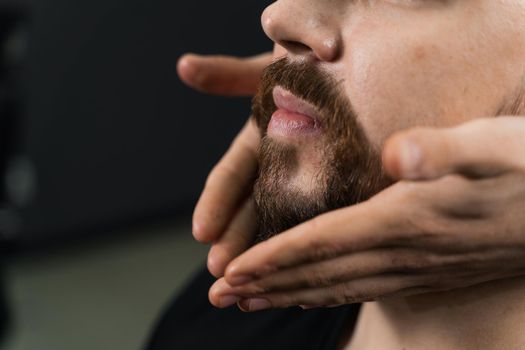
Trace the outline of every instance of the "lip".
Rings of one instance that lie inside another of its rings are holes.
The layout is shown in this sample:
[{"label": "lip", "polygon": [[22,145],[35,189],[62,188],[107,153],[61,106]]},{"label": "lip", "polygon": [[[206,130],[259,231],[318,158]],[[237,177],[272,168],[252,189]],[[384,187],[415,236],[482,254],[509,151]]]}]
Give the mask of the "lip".
[{"label": "lip", "polygon": [[276,86],[273,91],[273,96],[274,102],[277,108],[273,114],[269,123],[267,133],[271,136],[288,139],[296,139],[312,135],[319,134],[320,128],[319,116],[316,108],[311,104],[299,98],[287,90],[280,86]]},{"label": "lip", "polygon": [[311,118],[318,124],[320,119],[316,108],[311,104],[299,98],[289,91],[280,86],[276,86],[273,91],[273,98],[275,104],[278,109],[283,109],[289,112],[302,115]]}]

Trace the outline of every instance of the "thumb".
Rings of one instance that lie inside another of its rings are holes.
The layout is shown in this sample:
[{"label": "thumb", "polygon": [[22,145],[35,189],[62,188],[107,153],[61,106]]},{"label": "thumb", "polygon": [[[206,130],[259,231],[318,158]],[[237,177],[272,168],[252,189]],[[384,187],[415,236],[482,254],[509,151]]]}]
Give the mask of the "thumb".
[{"label": "thumb", "polygon": [[205,56],[193,54],[186,54],[181,57],[177,64],[177,72],[182,81],[192,88],[205,93],[227,96],[246,96],[253,95],[256,91],[264,68],[271,63],[272,57],[272,53],[266,53],[252,57],[243,58],[215,55]]},{"label": "thumb", "polygon": [[522,151],[525,146],[525,120],[518,117],[500,117],[488,119],[478,119],[456,127],[439,129],[433,128],[415,128],[395,134],[386,141],[383,151],[383,164],[386,171],[394,178],[408,180],[432,180],[453,173],[457,173],[471,177],[491,177],[516,168],[523,168],[525,164],[525,157]]}]

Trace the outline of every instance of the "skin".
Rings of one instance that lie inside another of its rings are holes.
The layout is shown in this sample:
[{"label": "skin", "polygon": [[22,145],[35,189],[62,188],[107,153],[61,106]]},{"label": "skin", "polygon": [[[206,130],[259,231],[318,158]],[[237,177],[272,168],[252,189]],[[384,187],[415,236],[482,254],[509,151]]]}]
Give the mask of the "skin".
[{"label": "skin", "polygon": [[[369,136],[383,151],[384,165],[392,175],[404,180],[365,203],[321,216],[251,249],[229,264],[225,276],[210,290],[210,301],[223,308],[241,299],[240,306],[246,310],[297,305],[330,305],[459,288],[524,273],[524,225],[520,220],[523,204],[525,160],[520,157],[525,127],[519,118],[473,119],[498,113],[505,99],[516,92],[523,78],[523,3],[519,1],[462,1],[427,2],[375,1],[367,9],[356,3],[335,1],[321,8],[314,2],[281,0],[264,13],[263,23],[271,38],[285,47],[288,54],[316,59],[326,70],[345,78],[345,86]],[[227,263],[250,245],[253,229],[249,204],[240,205],[246,197],[255,169],[253,158],[258,142],[253,126],[249,123],[211,175],[194,215],[195,236],[202,241],[215,242],[207,262],[215,276],[221,276]],[[448,126],[461,124],[447,129],[416,129],[395,133],[415,125]],[[226,177],[235,171],[241,180],[241,187],[231,186]],[[297,23],[281,16],[288,11],[298,12]],[[313,18],[303,18],[312,13],[319,14]]]}]

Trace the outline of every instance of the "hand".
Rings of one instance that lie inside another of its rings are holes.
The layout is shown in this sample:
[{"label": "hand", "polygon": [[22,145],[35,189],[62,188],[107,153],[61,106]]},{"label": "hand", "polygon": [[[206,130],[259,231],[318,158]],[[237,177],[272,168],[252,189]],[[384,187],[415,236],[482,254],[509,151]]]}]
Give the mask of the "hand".
[{"label": "hand", "polygon": [[[208,267],[211,273],[217,277],[222,276],[227,265],[234,258],[251,246],[256,232],[255,217],[252,200],[250,196],[257,168],[257,157],[260,135],[253,121],[250,120],[239,134],[226,154],[209,175],[203,192],[194,212],[193,223],[193,232],[196,239],[204,243],[212,243],[208,258]],[[250,95],[255,93],[263,69],[272,61],[272,53],[243,59],[223,56],[209,56],[185,55],[179,60],[177,68],[179,75],[184,82],[199,91],[223,95]]]},{"label": "hand", "polygon": [[179,60],[177,66],[178,75],[187,85],[201,92],[225,96],[250,96],[255,94],[264,68],[272,62],[272,53],[265,53],[256,56],[245,58],[240,58],[228,56],[216,55],[205,56],[193,54],[185,54]]},{"label": "hand", "polygon": [[383,154],[384,165],[389,173],[402,180],[366,202],[319,216],[252,248],[229,264],[225,277],[217,281],[210,291],[210,302],[219,307],[225,307],[237,302],[246,311],[302,305],[315,306],[328,306],[369,301],[394,296],[403,296],[461,288],[488,281],[520,275],[525,271],[525,215],[525,120],[518,117],[480,119],[452,129],[415,129],[393,136],[386,144]]}]

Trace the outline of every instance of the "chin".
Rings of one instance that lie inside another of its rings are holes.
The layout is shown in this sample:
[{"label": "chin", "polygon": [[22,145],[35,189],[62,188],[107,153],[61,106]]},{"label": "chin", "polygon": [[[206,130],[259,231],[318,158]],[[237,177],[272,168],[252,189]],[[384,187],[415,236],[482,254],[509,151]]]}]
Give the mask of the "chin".
[{"label": "chin", "polygon": [[257,213],[259,232],[257,238],[257,242],[261,242],[330,210],[325,201],[325,195],[319,189],[307,191],[303,187],[295,185],[286,185],[277,181],[266,180],[260,177],[256,183],[254,189],[254,196],[255,208]]}]

